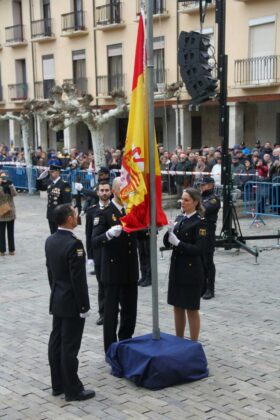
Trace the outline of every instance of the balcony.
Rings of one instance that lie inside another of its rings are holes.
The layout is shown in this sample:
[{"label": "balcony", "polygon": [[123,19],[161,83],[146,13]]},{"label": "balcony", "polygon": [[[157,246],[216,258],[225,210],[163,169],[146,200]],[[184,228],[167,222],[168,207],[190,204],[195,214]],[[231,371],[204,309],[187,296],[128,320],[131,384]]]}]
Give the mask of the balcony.
[{"label": "balcony", "polygon": [[77,91],[77,96],[80,97],[88,93],[88,89],[87,85],[88,83],[88,79],[83,77],[79,78],[71,79],[64,79],[63,82],[69,84],[74,85]]},{"label": "balcony", "polygon": [[31,33],[32,41],[35,42],[46,42],[55,40],[55,36],[52,32],[52,19],[42,19],[40,20],[32,21],[31,26]]},{"label": "balcony", "polygon": [[85,12],[83,11],[76,11],[78,12],[73,12],[61,15],[62,21],[62,35],[60,36],[68,37],[72,38],[73,37],[85,36],[88,35],[89,31],[86,27],[85,22]]},{"label": "balcony", "polygon": [[[199,12],[199,1],[191,0],[186,0],[185,2],[181,3],[181,7],[180,8],[179,13],[186,14],[193,14]],[[212,2],[207,4],[207,10],[215,9],[216,0],[212,0]]]},{"label": "balcony", "polygon": [[25,46],[29,43],[24,39],[24,26],[22,25],[16,25],[14,26],[7,27],[5,28],[6,36],[6,44],[7,46],[16,47]]},{"label": "balcony", "polygon": [[19,84],[8,85],[9,95],[9,97],[10,101],[17,102],[22,102],[28,99],[28,87],[27,83],[17,83]]},{"label": "balcony", "polygon": [[[169,18],[169,13],[166,8],[166,0],[154,0],[153,5],[153,20],[163,19],[165,18]],[[141,12],[141,0],[137,0],[137,16],[139,16]]]},{"label": "balcony", "polygon": [[96,8],[96,29],[100,30],[105,31],[121,28],[125,27],[125,24],[122,19],[122,5],[121,3],[117,3],[115,4],[109,4],[97,7]]},{"label": "balcony", "polygon": [[107,98],[111,96],[112,91],[117,90],[125,90],[125,79],[124,74],[115,74],[117,75],[105,76],[98,76],[97,79],[97,88],[98,96]]},{"label": "balcony", "polygon": [[251,88],[271,86],[278,85],[280,84],[280,56],[272,55],[273,56],[268,56],[249,58],[247,59],[235,60],[234,77],[235,88]]},{"label": "balcony", "polygon": [[50,80],[46,80],[39,82],[35,82],[35,99],[49,99],[50,95],[50,91],[55,85],[55,80],[53,79],[48,79]]}]

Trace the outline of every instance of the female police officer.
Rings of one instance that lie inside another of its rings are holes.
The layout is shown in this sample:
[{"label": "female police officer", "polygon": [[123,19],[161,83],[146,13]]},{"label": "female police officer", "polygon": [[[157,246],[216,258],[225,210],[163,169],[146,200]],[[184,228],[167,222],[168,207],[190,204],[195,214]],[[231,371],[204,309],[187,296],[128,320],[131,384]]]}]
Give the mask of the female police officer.
[{"label": "female police officer", "polygon": [[187,188],[182,192],[181,206],[183,214],[177,217],[175,221],[174,228],[169,230],[164,237],[164,246],[173,248],[169,275],[168,298],[168,304],[174,305],[174,312],[176,335],[183,338],[186,324],[186,312],[188,319],[191,340],[198,340],[200,328],[200,317],[199,313],[200,305],[200,298],[204,290],[205,275],[204,272],[204,251],[206,240],[206,226],[205,221],[202,216],[203,210],[200,201],[200,195],[199,191],[193,188]]}]

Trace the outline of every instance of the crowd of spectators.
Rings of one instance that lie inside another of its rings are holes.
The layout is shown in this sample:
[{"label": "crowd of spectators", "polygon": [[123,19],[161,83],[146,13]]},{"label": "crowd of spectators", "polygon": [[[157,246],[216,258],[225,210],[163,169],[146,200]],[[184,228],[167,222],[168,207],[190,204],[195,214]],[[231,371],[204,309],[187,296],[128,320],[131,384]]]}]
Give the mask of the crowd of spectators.
[{"label": "crowd of spectators", "polygon": [[[183,148],[178,145],[172,152],[166,149],[164,146],[159,144],[158,149],[162,174],[162,191],[168,193],[181,195],[183,189],[197,184],[206,172],[210,174],[214,178],[216,186],[221,185],[221,174],[222,150],[221,146],[213,147],[204,146],[199,150],[194,150],[190,147]],[[280,143],[272,144],[269,140],[262,145],[258,139],[253,148],[248,148],[243,141],[229,150],[231,157],[231,169],[233,184],[242,190],[247,181],[255,179],[269,180],[273,181],[276,177],[280,176],[280,163],[279,159],[280,151]],[[74,148],[68,150],[64,148],[59,152],[52,150],[45,151],[39,146],[32,154],[32,162],[33,166],[46,167],[50,165],[59,165],[64,169],[71,169],[90,170],[95,171],[94,155],[92,151],[85,152],[81,152]],[[2,143],[0,146],[0,162],[3,161],[25,163],[24,153],[23,149],[10,149]],[[113,148],[106,148],[105,152],[106,164],[108,168],[117,170],[121,168],[122,150]],[[175,171],[178,173],[173,174],[169,171]],[[187,172],[187,174],[183,174],[179,172]]]}]

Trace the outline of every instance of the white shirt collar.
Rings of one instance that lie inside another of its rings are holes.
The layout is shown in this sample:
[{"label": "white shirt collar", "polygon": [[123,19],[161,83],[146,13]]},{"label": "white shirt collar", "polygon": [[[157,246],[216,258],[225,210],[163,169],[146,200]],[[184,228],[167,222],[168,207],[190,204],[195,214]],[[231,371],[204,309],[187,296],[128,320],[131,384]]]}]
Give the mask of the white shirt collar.
[{"label": "white shirt collar", "polygon": [[109,200],[108,202],[105,206],[104,202],[103,202],[99,200],[99,205],[100,209],[105,209],[103,208],[109,207],[107,206],[111,203],[110,202]]},{"label": "white shirt collar", "polygon": [[60,180],[60,177],[56,178],[58,179],[52,181],[54,185],[55,184]]},{"label": "white shirt collar", "polygon": [[112,201],[112,202],[119,211],[121,214],[122,212],[122,210],[124,207],[118,203],[117,204],[113,198]]},{"label": "white shirt collar", "polygon": [[189,219],[190,218],[198,212],[196,211],[193,212],[189,214],[184,213],[184,216],[188,218]]},{"label": "white shirt collar", "polygon": [[58,230],[68,231],[72,233],[73,235],[73,230],[71,229],[60,227],[58,227]]}]

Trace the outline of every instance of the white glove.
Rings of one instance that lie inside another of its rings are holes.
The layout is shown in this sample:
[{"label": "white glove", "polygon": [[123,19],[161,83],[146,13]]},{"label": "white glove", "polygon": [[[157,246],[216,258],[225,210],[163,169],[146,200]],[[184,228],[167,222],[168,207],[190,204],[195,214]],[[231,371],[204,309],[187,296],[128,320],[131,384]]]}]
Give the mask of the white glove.
[{"label": "white glove", "polygon": [[83,209],[80,214],[81,218],[82,217],[85,215],[85,211]]},{"label": "white glove", "polygon": [[107,239],[111,240],[114,236],[115,238],[119,237],[122,231],[122,226],[120,225],[116,225],[112,227],[106,232]]},{"label": "white glove", "polygon": [[173,232],[169,232],[169,236],[168,239],[170,244],[176,247],[177,247],[180,241],[177,237]]},{"label": "white glove", "polygon": [[83,186],[81,183],[75,183],[75,189],[80,192],[81,190],[82,192]]},{"label": "white glove", "polygon": [[45,169],[40,175],[38,178],[38,180],[40,180],[45,179],[48,175],[48,169]]},{"label": "white glove", "polygon": [[94,266],[94,260],[92,259],[88,259],[87,263],[88,263],[89,266]]},{"label": "white glove", "polygon": [[90,316],[91,312],[90,308],[88,311],[84,313],[80,313],[80,318],[86,318]]}]

